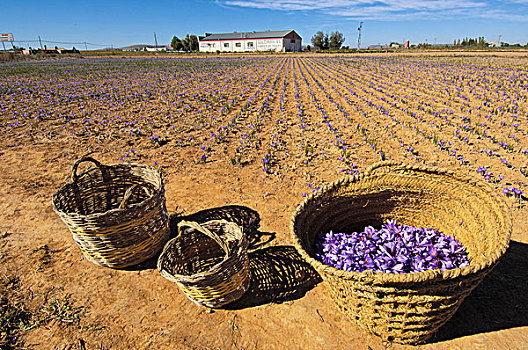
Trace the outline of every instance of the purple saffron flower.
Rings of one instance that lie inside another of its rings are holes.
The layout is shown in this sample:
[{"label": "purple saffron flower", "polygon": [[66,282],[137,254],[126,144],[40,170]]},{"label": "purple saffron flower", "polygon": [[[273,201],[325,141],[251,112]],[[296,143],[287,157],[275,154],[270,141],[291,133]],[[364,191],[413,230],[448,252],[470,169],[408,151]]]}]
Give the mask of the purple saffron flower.
[{"label": "purple saffron flower", "polygon": [[469,262],[465,247],[452,236],[448,236],[436,230],[397,224],[397,221],[389,221],[379,230],[369,226],[359,233],[355,232],[351,234],[339,233],[321,233],[316,237],[315,246],[315,258],[327,265],[347,271],[361,272],[367,270],[379,271],[389,273],[411,273],[423,271],[430,269],[447,269],[468,266]]}]

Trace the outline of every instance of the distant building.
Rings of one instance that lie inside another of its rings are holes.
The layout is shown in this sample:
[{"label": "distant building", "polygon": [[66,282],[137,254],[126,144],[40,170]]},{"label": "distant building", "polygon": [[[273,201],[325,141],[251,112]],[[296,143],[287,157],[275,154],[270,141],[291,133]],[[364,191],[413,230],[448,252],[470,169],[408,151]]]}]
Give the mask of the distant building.
[{"label": "distant building", "polygon": [[385,45],[381,45],[380,44],[376,45],[370,45],[366,48],[372,50],[386,49],[389,47]]},{"label": "distant building", "polygon": [[223,33],[215,34],[205,33],[205,35],[199,37],[199,52],[243,52],[266,51],[289,52],[297,52],[301,51],[302,43],[302,38],[293,30],[283,30],[281,31],[243,32]]},{"label": "distant building", "polygon": [[49,48],[45,46],[44,48],[36,49],[22,50],[22,54],[24,55],[45,54],[51,55],[56,54],[78,54],[81,52],[80,51],[74,48],[70,49],[62,48],[54,47],[56,48]]},{"label": "distant building", "polygon": [[120,49],[123,51],[151,51],[149,52],[163,51],[163,50],[167,51],[167,47],[163,45],[155,46],[156,45],[137,44],[139,45],[134,45],[123,47]]},{"label": "distant building", "polygon": [[488,45],[488,47],[502,47],[502,43],[500,42],[495,42],[491,41],[487,43]]},{"label": "distant building", "polygon": [[167,51],[167,47],[163,45],[157,46],[151,45],[153,46],[147,46],[145,49],[146,51],[153,52]]}]

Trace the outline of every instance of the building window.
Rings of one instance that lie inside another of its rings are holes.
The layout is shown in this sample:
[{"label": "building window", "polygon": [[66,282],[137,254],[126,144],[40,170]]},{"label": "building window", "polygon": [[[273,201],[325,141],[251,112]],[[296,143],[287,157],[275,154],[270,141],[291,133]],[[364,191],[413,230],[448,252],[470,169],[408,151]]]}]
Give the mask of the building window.
[{"label": "building window", "polygon": [[248,42],[247,45],[249,47],[253,47],[253,42]]},{"label": "building window", "polygon": [[291,43],[294,44],[295,43],[295,39],[291,39]]},{"label": "building window", "polygon": [[228,47],[227,48],[229,47],[229,43],[224,43],[224,47]]},{"label": "building window", "polygon": [[236,47],[241,47],[241,43],[238,42],[236,43],[235,44]]}]

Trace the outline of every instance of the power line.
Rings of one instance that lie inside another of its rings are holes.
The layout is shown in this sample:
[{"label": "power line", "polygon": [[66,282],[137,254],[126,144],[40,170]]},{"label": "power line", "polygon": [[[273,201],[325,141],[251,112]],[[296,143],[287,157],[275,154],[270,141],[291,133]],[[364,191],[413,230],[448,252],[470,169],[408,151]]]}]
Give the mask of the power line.
[{"label": "power line", "polygon": [[108,47],[114,45],[112,44],[101,44],[86,42],[65,42],[61,41],[45,40],[18,40],[18,39],[13,41],[20,43],[43,43],[58,44],[79,45],[83,45],[85,44],[93,46],[97,46]]},{"label": "power line", "polygon": [[109,47],[107,46],[111,46],[114,44],[98,44],[87,42],[85,42],[89,45],[96,46],[104,46]]},{"label": "power line", "polygon": [[86,44],[94,46],[110,46],[113,44],[99,44],[87,42],[69,42],[55,41],[43,40],[43,42],[49,43],[68,44],[77,45]]},{"label": "power line", "polygon": [[[57,41],[43,40],[43,42],[50,43],[68,44],[82,44],[78,42],[67,42]],[[81,42],[83,43],[85,42]]]}]

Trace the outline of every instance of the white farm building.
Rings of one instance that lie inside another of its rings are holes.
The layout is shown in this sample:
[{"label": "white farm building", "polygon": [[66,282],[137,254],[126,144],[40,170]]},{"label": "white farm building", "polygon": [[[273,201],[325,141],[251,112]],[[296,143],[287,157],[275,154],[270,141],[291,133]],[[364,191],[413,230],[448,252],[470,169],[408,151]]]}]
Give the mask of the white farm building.
[{"label": "white farm building", "polygon": [[301,51],[301,46],[302,38],[293,30],[284,30],[280,31],[244,32],[222,33],[216,34],[205,33],[205,35],[199,37],[199,52],[243,52],[266,51],[293,52]]}]

